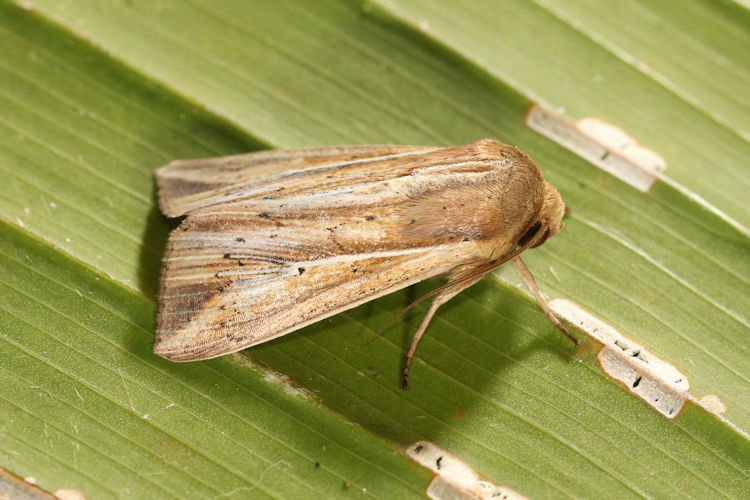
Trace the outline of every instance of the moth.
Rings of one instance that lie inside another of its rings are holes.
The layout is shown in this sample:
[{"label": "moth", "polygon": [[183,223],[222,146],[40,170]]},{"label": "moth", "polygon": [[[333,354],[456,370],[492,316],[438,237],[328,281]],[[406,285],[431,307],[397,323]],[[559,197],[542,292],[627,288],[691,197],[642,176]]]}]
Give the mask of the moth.
[{"label": "moth", "polygon": [[268,341],[433,276],[448,276],[446,284],[422,298],[435,297],[413,339],[404,364],[402,387],[407,388],[409,366],[418,342],[438,307],[503,263],[510,261],[546,315],[572,342],[579,343],[554,316],[519,254],[539,245],[562,229],[565,206],[559,193],[545,181],[537,165],[521,150],[488,138],[468,145],[448,148],[409,146],[358,146],[266,151],[217,158],[175,161],[156,170],[159,206],[167,217],[187,216],[170,235],[163,261],[154,353],[170,360],[182,362],[213,358]]}]

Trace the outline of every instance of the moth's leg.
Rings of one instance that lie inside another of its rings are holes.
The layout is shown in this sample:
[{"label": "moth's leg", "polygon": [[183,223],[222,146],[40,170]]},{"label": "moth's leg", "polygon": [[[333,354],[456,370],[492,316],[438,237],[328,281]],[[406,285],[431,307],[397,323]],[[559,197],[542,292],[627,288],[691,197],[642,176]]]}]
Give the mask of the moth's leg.
[{"label": "moth's leg", "polygon": [[[412,340],[411,345],[406,357],[402,378],[402,390],[408,389],[408,374],[411,360],[415,352],[418,343],[420,339],[438,308],[443,304],[465,289],[479,281],[485,275],[483,274],[474,278],[467,280],[461,280],[461,275],[456,275],[452,276],[450,281],[445,285],[444,290],[435,296],[428,311],[422,321]],[[451,282],[456,282],[456,286],[451,286]]]},{"label": "moth's leg", "polygon": [[538,304],[545,314],[556,327],[572,341],[578,346],[579,340],[570,334],[564,326],[560,322],[551,309],[541,293],[534,278],[529,269],[519,256],[511,260],[519,276],[534,296]]}]

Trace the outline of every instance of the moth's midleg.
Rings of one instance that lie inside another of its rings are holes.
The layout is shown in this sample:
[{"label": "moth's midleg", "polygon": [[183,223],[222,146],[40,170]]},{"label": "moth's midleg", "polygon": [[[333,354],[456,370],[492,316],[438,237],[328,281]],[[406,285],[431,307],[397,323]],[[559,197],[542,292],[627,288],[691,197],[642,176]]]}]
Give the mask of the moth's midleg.
[{"label": "moth's midleg", "polygon": [[[402,377],[402,390],[408,389],[408,375],[410,364],[418,343],[439,306],[443,304],[465,289],[479,281],[485,275],[482,274],[467,280],[463,279],[459,276],[454,276],[445,286],[446,288],[434,298],[429,309],[412,339],[411,345],[406,357]],[[451,286],[451,282],[456,282],[456,286]]]},{"label": "moth's midleg", "polygon": [[415,333],[412,339],[411,345],[406,357],[402,377],[402,382],[401,386],[404,391],[408,388],[408,373],[411,360],[415,352],[418,343],[432,318],[440,305],[444,303],[444,301],[440,301],[438,296],[432,302],[428,311],[422,321],[418,329]]},{"label": "moth's midleg", "polygon": [[529,269],[519,256],[511,260],[519,276],[534,296],[538,304],[545,314],[556,327],[572,341],[578,346],[579,340],[570,334],[567,329],[563,326],[555,315],[542,295],[532,274]]}]

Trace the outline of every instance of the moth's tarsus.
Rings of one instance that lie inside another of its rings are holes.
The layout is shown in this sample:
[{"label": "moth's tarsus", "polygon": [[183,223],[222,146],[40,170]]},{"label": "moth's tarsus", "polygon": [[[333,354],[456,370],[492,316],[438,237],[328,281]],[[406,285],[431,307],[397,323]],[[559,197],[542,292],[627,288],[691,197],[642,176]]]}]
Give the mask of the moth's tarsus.
[{"label": "moth's tarsus", "polygon": [[560,322],[558,318],[554,314],[551,310],[549,312],[545,312],[548,318],[562,333],[576,345],[580,345],[580,340],[571,334],[569,332]]}]

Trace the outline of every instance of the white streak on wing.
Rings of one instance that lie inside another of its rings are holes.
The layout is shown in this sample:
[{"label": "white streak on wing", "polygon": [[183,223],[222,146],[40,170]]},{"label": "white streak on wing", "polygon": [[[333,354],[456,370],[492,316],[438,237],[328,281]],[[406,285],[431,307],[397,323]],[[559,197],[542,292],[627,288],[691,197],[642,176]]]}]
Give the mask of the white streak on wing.
[{"label": "white streak on wing", "polygon": [[[421,150],[382,156],[365,158],[357,160],[327,164],[284,172],[283,174],[275,173],[253,179],[244,183],[240,183],[231,186],[231,190],[222,195],[222,202],[227,202],[243,198],[250,197],[255,193],[259,193],[263,192],[267,189],[267,185],[288,177],[304,173],[349,166],[359,164],[378,161],[405,157],[422,154],[427,154],[441,148],[436,148],[429,150]],[[206,198],[207,193],[197,193],[197,194],[184,197],[184,203],[189,204],[194,203]],[[245,186],[258,185],[258,188],[254,188],[244,187]],[[219,192],[227,188],[219,188],[215,190]]]},{"label": "white streak on wing", "polygon": [[428,150],[420,150],[375,157],[371,157],[343,162],[327,164],[290,171],[285,173],[282,177],[285,177],[290,175],[294,175],[298,173],[319,170],[324,170],[330,168],[335,168],[371,162],[374,162],[388,159],[399,158],[410,156],[428,154],[442,148],[436,148]]},{"label": "white streak on wing", "polygon": [[[369,204],[361,198],[367,194],[356,191],[363,186],[358,186],[325,190],[315,193],[306,193],[300,196],[295,196],[270,199],[253,199],[253,196],[267,192],[269,184],[278,183],[283,178],[311,171],[337,167],[365,161],[365,159],[343,164],[334,164],[291,171],[280,177],[272,177],[266,182],[259,185],[258,179],[244,183],[233,184],[230,190],[222,194],[216,203],[226,203],[238,200],[243,200],[267,207],[277,206],[281,203],[288,208],[304,208],[319,207],[328,205],[337,206],[344,205],[347,201],[352,204],[363,205]],[[366,188],[371,189],[378,185],[389,185],[387,190],[393,196],[403,196],[409,193],[399,193],[398,184],[411,185],[420,180],[419,168],[414,175],[374,182],[368,184]],[[469,161],[450,164],[451,168],[460,167],[480,163],[487,166],[504,165],[507,161],[501,160],[477,161]],[[485,176],[488,172],[464,173],[447,172],[443,174],[435,173],[431,175],[436,180],[441,175],[453,177],[459,177],[465,181],[473,176]],[[246,212],[231,212],[226,210],[215,212],[203,212],[204,215],[246,215]],[[374,194],[381,202],[387,189],[383,189]],[[207,197],[206,193],[201,193],[194,198],[199,201]],[[189,204],[192,197],[185,197],[184,203]],[[228,188],[218,188],[215,193],[220,193]],[[390,157],[379,157],[367,161],[373,161]],[[433,166],[428,165],[422,168],[428,169]],[[252,185],[257,187],[244,187]],[[407,156],[404,154],[396,156]]]},{"label": "white streak on wing", "polygon": [[[296,270],[299,267],[307,267],[324,266],[343,263],[352,263],[367,259],[396,257],[428,252],[445,248],[442,244],[436,246],[409,248],[396,250],[338,255],[325,258],[306,261],[288,262],[283,268],[287,271],[281,274],[281,268],[272,270],[280,276],[283,275],[298,274]],[[218,277],[248,277],[257,275],[270,274],[267,269],[259,270],[250,270],[220,271]],[[216,277],[217,273],[196,274],[173,276],[165,276],[166,281],[200,281]],[[230,258],[253,259],[252,254],[243,255],[239,254],[232,254]]]},{"label": "white streak on wing", "polygon": [[322,266],[340,263],[349,263],[372,258],[381,258],[396,257],[400,256],[427,252],[433,250],[437,250],[445,248],[444,244],[443,245],[430,246],[410,248],[395,250],[353,254],[338,255],[321,259],[299,262],[294,265],[304,266]]},{"label": "white streak on wing", "polygon": [[[196,260],[204,258],[215,258],[229,252],[231,257],[252,258],[258,258],[252,252],[256,251],[266,253],[279,250],[291,249],[319,254],[327,252],[316,246],[302,246],[301,241],[282,238],[273,239],[253,237],[241,232],[233,233],[209,232],[196,232],[182,233],[179,246],[173,247],[173,252],[187,252],[186,247],[190,246],[190,253],[186,255],[170,255],[167,260]],[[243,237],[244,242],[237,242],[236,237]],[[270,259],[271,255],[265,255],[264,259]]]},{"label": "white streak on wing", "polygon": [[[282,274],[282,269],[274,270],[270,273],[269,270],[241,271],[221,271],[212,273],[183,275],[175,276],[169,276],[164,279],[167,281],[177,281],[198,282],[202,282],[217,278],[234,277],[267,276],[271,276],[278,277],[291,274],[291,267],[289,270],[285,267]],[[295,271],[293,274],[297,274]]]}]

